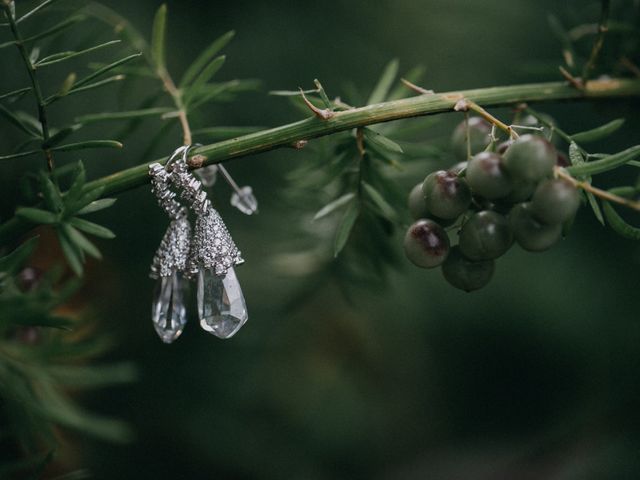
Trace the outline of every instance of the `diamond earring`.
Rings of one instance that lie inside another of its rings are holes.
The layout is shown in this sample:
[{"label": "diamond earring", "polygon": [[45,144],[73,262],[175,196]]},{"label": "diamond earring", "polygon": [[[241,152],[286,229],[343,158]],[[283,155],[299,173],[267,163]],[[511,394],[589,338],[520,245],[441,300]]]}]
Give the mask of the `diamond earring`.
[{"label": "diamond earring", "polygon": [[163,342],[170,343],[177,339],[181,334],[186,323],[185,292],[188,280],[184,275],[190,247],[191,227],[187,218],[187,210],[174,199],[176,195],[170,188],[170,176],[163,166],[158,163],[149,165],[149,175],[151,176],[152,190],[156,196],[159,204],[172,220],[154,256],[150,274],[151,278],[157,279],[152,305],[152,319],[155,330]]},{"label": "diamond earring", "polygon": [[188,153],[191,147],[186,147],[180,153],[183,161],[176,161],[177,155],[167,162],[167,168],[171,168],[171,176],[172,182],[180,192],[180,196],[197,216],[185,271],[188,276],[197,278],[197,296],[198,314],[201,326],[204,330],[224,339],[232,337],[246,323],[248,316],[245,300],[233,267],[244,262],[241,255],[218,212],[213,208],[200,182],[189,170],[187,164]]}]

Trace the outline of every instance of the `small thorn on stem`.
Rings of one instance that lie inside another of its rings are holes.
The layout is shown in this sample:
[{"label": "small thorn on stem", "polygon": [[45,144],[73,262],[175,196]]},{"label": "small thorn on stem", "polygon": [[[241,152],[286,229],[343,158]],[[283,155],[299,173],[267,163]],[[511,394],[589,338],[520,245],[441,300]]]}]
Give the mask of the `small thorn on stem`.
[{"label": "small thorn on stem", "polygon": [[432,90],[426,89],[415,84],[403,78],[401,78],[401,82],[410,89],[418,93],[428,95],[433,95],[435,92]]},{"label": "small thorn on stem", "polygon": [[584,84],[582,80],[573,76],[572,74],[563,67],[559,65],[559,70],[563,77],[574,87],[579,90],[584,90]]},{"label": "small thorn on stem", "polygon": [[469,103],[466,99],[462,98],[461,99],[457,101],[453,108],[455,110],[453,111],[458,111],[467,112],[469,109]]},{"label": "small thorn on stem", "polygon": [[303,140],[298,140],[291,143],[290,146],[292,148],[296,150],[298,150],[302,149],[308,144],[308,140],[301,139]]},{"label": "small thorn on stem", "polygon": [[198,168],[202,167],[206,158],[204,155],[197,154],[189,158],[187,162],[189,167],[194,168]]},{"label": "small thorn on stem", "polygon": [[300,93],[305,104],[316,116],[322,120],[328,120],[334,117],[335,113],[329,109],[320,109],[311,103],[306,96],[302,88],[299,88]]}]

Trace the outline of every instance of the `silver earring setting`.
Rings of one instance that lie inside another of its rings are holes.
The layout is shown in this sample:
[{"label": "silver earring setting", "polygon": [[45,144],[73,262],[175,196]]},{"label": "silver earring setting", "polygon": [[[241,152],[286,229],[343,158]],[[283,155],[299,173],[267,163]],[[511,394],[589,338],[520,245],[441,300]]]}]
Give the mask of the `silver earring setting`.
[{"label": "silver earring setting", "polygon": [[[180,335],[186,323],[186,312],[184,298],[188,280],[193,279],[197,280],[197,302],[200,325],[206,331],[222,339],[233,337],[246,322],[248,318],[246,303],[233,267],[244,262],[220,215],[212,206],[202,185],[188,169],[187,158],[191,146],[177,148],[164,167],[158,163],[150,164],[149,169],[153,192],[156,196],[159,204],[172,220],[154,257],[150,276],[158,280],[152,308],[152,319],[157,333],[165,343],[170,343]],[[187,209],[176,200],[177,193],[196,217],[193,233],[189,222]],[[249,212],[254,213],[258,206],[253,197],[254,208]]]}]

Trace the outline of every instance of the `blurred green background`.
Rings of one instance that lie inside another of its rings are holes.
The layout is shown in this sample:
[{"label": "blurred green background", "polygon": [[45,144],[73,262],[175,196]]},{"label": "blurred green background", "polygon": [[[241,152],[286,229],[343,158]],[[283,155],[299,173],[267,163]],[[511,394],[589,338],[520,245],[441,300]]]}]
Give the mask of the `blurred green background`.
[{"label": "blurred green background", "polygon": [[[106,260],[89,265],[83,297],[87,312],[98,319],[99,331],[114,336],[117,346],[108,358],[133,360],[140,368],[140,380],[135,385],[104,390],[83,399],[92,410],[126,419],[136,431],[136,440],[129,445],[111,445],[71,434],[66,435],[69,464],[90,468],[99,479],[166,479],[255,478],[532,479],[637,478],[640,474],[640,399],[639,246],[599,226],[587,208],[582,209],[570,236],[548,253],[536,256],[515,248],[499,263],[493,282],[477,293],[463,294],[446,285],[438,271],[418,270],[403,261],[382,289],[354,288],[346,299],[338,283],[326,281],[296,309],[286,309],[301,279],[281,275],[272,258],[288,251],[295,234],[308,228],[309,219],[284,201],[287,173],[308,158],[306,151],[282,150],[230,162],[228,166],[239,184],[251,184],[260,202],[260,215],[246,218],[228,205],[229,188],[221,184],[214,193],[221,212],[247,262],[239,271],[251,320],[234,339],[222,342],[200,330],[194,318],[177,343],[163,346],[154,333],[150,319],[151,282],[147,268],[167,223],[146,187],[119,196],[118,204],[95,218],[119,234],[115,241],[101,243]],[[561,63],[560,46],[547,25],[549,11],[570,23],[598,19],[598,2],[499,0],[332,0],[309,2],[235,0],[231,2],[169,1],[169,69],[179,74],[211,40],[230,29],[238,30],[220,78],[260,78],[263,89],[206,111],[196,119],[199,126],[228,125],[273,126],[302,118],[284,99],[266,95],[268,90],[311,88],[314,77],[321,79],[330,96],[343,95],[349,82],[368,92],[389,59],[400,58],[403,72],[418,63],[427,67],[423,85],[438,91],[557,79],[555,67]],[[624,128],[593,151],[616,151],[639,141],[638,101],[540,106],[571,133],[623,116],[628,120]],[[160,126],[159,121],[148,121],[120,152],[101,152],[83,157],[92,178],[141,162],[144,141]],[[112,89],[92,98],[79,96],[53,112],[56,117],[135,104],[145,91],[141,84],[123,90]],[[147,33],[159,1],[104,1]],[[3,167],[1,214],[7,216],[16,191],[15,178],[32,163]],[[451,114],[423,134],[422,140],[444,143],[460,117]],[[435,164],[424,162],[400,180],[408,192]],[[178,130],[173,129],[151,158],[167,154],[181,142]],[[22,72],[4,59],[3,82],[23,85]],[[10,133],[1,129],[0,141],[9,141]]]}]

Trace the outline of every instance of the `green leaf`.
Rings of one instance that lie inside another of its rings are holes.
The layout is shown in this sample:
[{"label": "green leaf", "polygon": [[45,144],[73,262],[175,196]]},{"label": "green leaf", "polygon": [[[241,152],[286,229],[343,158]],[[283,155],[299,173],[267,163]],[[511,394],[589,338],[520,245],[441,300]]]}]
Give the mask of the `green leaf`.
[{"label": "green leaf", "polygon": [[117,199],[113,198],[105,198],[97,200],[90,203],[78,211],[76,215],[83,215],[91,213],[102,210],[108,208],[114,204]]},{"label": "green leaf", "polygon": [[204,85],[199,91],[192,91],[193,98],[190,102],[190,109],[193,111],[201,105],[214,99],[218,100],[231,99],[230,93],[233,93],[243,91],[254,90],[258,88],[260,84],[260,80],[231,80],[231,81],[220,83]]},{"label": "green leaf", "polygon": [[374,88],[367,102],[368,105],[380,103],[385,100],[394,81],[398,73],[399,63],[397,59],[394,59],[387,64],[377,84]]},{"label": "green leaf", "polygon": [[48,139],[48,140],[42,143],[42,148],[47,149],[55,146],[65,139],[70,135],[81,128],[82,128],[82,125],[73,125],[71,126],[62,128]]},{"label": "green leaf", "polygon": [[206,65],[210,63],[217,53],[228,44],[230,40],[234,37],[235,33],[234,31],[229,31],[216,39],[206,48],[186,70],[179,84],[181,88],[185,87],[191,83]]},{"label": "green leaf", "polygon": [[586,196],[595,216],[599,223],[601,223],[604,227],[605,223],[604,218],[599,204],[597,199],[593,193],[585,191]]},{"label": "green leaf", "polygon": [[[408,71],[402,78],[412,83],[416,84],[420,81],[423,76],[425,71],[425,67],[421,65],[417,65]],[[401,83],[392,89],[387,97],[387,100],[395,100],[407,97],[412,92],[407,86]]]},{"label": "green leaf", "polygon": [[222,55],[217,57],[208,64],[205,68],[194,80],[192,86],[188,89],[184,89],[188,96],[188,92],[192,89],[196,91],[205,85],[217,73],[224,64],[226,60],[226,56]]},{"label": "green leaf", "polygon": [[76,174],[73,182],[70,188],[67,192],[65,196],[65,204],[72,205],[78,200],[82,193],[84,186],[86,182],[86,174],[84,166],[82,161],[78,161],[76,168]]},{"label": "green leaf", "polygon": [[60,212],[63,208],[63,202],[62,197],[58,188],[44,171],[39,171],[38,178],[45,203],[50,211],[55,212]]},{"label": "green leaf", "polygon": [[64,94],[62,94],[59,92],[46,98],[44,101],[45,105],[48,105],[56,101],[69,95],[80,93],[107,85],[116,82],[123,80],[126,77],[123,75],[116,75],[114,76],[78,87],[77,84],[70,90]]},{"label": "green leaf", "polygon": [[569,158],[572,165],[579,165],[584,163],[584,158],[578,146],[575,141],[571,141],[569,148]]},{"label": "green leaf", "polygon": [[301,92],[300,90],[273,90],[268,92],[269,95],[278,96],[286,96],[299,97],[303,92],[306,95],[313,94],[317,94],[319,90],[315,89],[308,90],[304,90]]},{"label": "green leaf", "polygon": [[396,219],[396,212],[383,197],[378,190],[368,183],[363,181],[362,184],[366,192],[369,196],[373,202],[380,210],[383,215],[389,219]]},{"label": "green leaf", "polygon": [[574,142],[581,143],[586,143],[596,141],[605,138],[613,133],[621,127],[624,123],[626,119],[619,118],[605,124],[596,128],[571,135]]},{"label": "green leaf", "polygon": [[568,167],[566,169],[572,176],[589,175],[593,175],[602,173],[616,168],[626,164],[640,155],[640,145],[636,145],[625,150],[598,160]]},{"label": "green leaf", "polygon": [[175,109],[164,107],[160,107],[156,108],[150,108],[138,110],[114,112],[106,112],[93,114],[89,114],[78,117],[76,117],[75,121],[82,124],[92,123],[104,121],[117,121],[133,119],[154,116],[159,116],[174,111]]},{"label": "green leaf", "polygon": [[63,96],[67,95],[74,85],[75,82],[77,78],[76,74],[72,72],[66,78],[61,86],[60,91],[59,89],[58,95],[62,97]]},{"label": "green leaf", "polygon": [[20,269],[31,254],[37,245],[39,238],[37,235],[24,242],[12,252],[0,258],[0,272],[4,272],[10,274],[17,272]]},{"label": "green leaf", "polygon": [[16,24],[20,23],[25,20],[29,18],[41,10],[51,5],[57,1],[59,0],[45,0],[31,10],[26,13],[16,20]]},{"label": "green leaf", "polygon": [[124,146],[120,142],[113,140],[91,140],[69,144],[62,145],[51,148],[52,151],[72,151],[85,149],[102,148],[121,148]]},{"label": "green leaf", "polygon": [[0,161],[5,160],[9,160],[37,154],[43,152],[40,150],[31,150],[29,151],[21,152],[10,154],[0,156]]},{"label": "green leaf", "polygon": [[78,276],[82,276],[83,272],[82,257],[82,253],[66,236],[62,229],[56,229],[56,231],[61,248],[66,259],[73,272]]},{"label": "green leaf", "polygon": [[31,207],[21,207],[16,210],[15,214],[19,217],[34,223],[41,224],[54,224],[58,222],[58,216],[53,213],[49,211]]},{"label": "green leaf", "polygon": [[91,235],[102,238],[109,239],[115,238],[116,235],[113,232],[107,228],[92,222],[82,219],[74,217],[69,220],[70,224],[82,231]]},{"label": "green leaf", "polygon": [[82,250],[91,256],[97,259],[101,259],[102,255],[96,246],[90,241],[79,231],[71,225],[65,223],[61,225],[61,226],[65,233],[66,238],[78,248]]},{"label": "green leaf", "polygon": [[369,128],[365,128],[364,131],[366,139],[374,143],[378,146],[384,149],[394,153],[403,153],[403,149],[400,145],[388,138],[376,132]]},{"label": "green leaf", "polygon": [[70,27],[86,19],[86,16],[82,15],[74,15],[65,20],[42,32],[32,36],[24,39],[23,43],[31,42],[54,35],[65,30]]},{"label": "green leaf", "polygon": [[142,53],[136,53],[123,58],[116,61],[110,64],[103,66],[97,70],[93,73],[76,82],[75,89],[81,87],[87,84],[93,80],[114,69],[131,61],[140,57]]},{"label": "green leaf", "polygon": [[13,97],[19,97],[31,91],[31,87],[24,87],[26,88],[22,88],[8,92],[9,93],[1,94],[0,96],[0,100]]},{"label": "green leaf", "polygon": [[162,4],[156,12],[153,23],[151,39],[151,56],[155,66],[158,71],[162,71],[166,70],[165,49],[166,20],[167,14],[167,8],[166,4]]},{"label": "green leaf", "polygon": [[358,202],[353,202],[348,207],[338,227],[335,238],[334,249],[334,257],[338,256],[345,246],[360,212]]},{"label": "green leaf", "polygon": [[66,213],[73,213],[78,211],[99,198],[102,194],[104,190],[104,186],[99,186],[97,187],[91,188],[85,191],[82,195],[76,202],[72,203],[67,203],[66,208]]},{"label": "green leaf", "polygon": [[32,126],[17,115],[2,105],[0,103],[0,114],[2,116],[16,127],[21,130],[28,135],[35,138],[42,138],[40,133],[38,131],[34,130]]},{"label": "green leaf", "polygon": [[355,197],[355,193],[351,192],[343,195],[329,203],[319,210],[315,215],[313,219],[314,221],[322,218],[328,215],[343,206],[352,201]]},{"label": "green leaf", "polygon": [[624,237],[633,240],[640,240],[640,228],[638,228],[628,224],[616,211],[610,203],[605,201],[603,204],[603,210],[607,222],[614,231]]},{"label": "green leaf", "polygon": [[120,40],[112,40],[83,50],[77,51],[71,51],[61,52],[47,56],[38,61],[34,63],[34,68],[38,68],[51,65],[74,58],[81,55],[88,53],[116,44],[120,43]]}]

